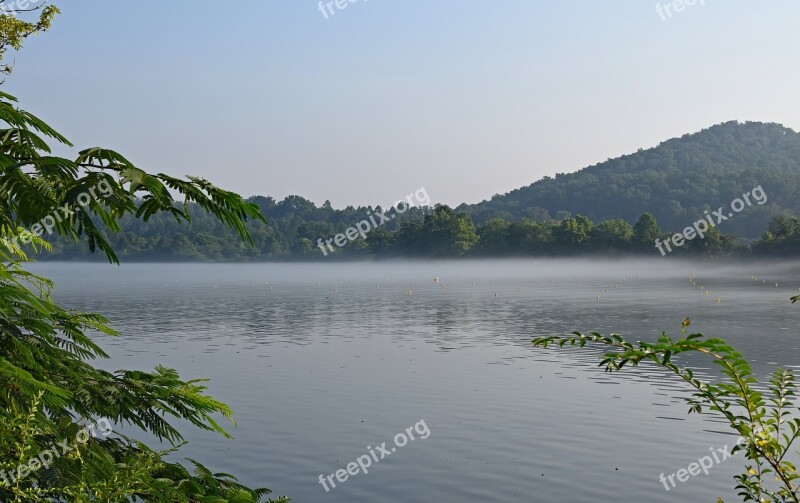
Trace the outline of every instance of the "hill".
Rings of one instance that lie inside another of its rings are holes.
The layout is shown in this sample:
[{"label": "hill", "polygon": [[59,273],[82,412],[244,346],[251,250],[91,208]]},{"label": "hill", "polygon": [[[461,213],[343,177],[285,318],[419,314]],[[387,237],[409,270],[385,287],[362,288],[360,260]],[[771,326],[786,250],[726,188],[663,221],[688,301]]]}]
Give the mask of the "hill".
[{"label": "hill", "polygon": [[720,226],[723,232],[750,238],[760,237],[772,214],[787,210],[795,214],[800,213],[800,198],[797,193],[800,176],[800,134],[778,124],[753,122],[741,123],[732,121],[664,142],[655,147],[590,166],[570,174],[557,174],[554,178],[546,177],[528,186],[474,205],[460,205],[457,210],[468,214],[478,226],[493,218],[503,218],[511,221],[526,218],[541,220],[550,217],[560,219],[566,216],[584,215],[595,221],[620,218],[632,223],[645,211],[653,214],[662,228],[681,229],[701,217],[706,209],[716,209],[761,184],[769,199],[764,206],[750,208]]}]

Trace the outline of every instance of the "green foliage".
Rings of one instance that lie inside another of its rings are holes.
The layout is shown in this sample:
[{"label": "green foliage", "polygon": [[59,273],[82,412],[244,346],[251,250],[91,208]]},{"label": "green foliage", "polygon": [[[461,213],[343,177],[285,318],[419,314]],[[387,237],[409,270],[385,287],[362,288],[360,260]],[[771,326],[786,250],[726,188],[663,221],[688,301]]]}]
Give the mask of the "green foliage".
[{"label": "green foliage", "polygon": [[[164,458],[175,449],[159,452],[138,441],[115,433],[104,438],[90,436],[84,426],[102,420],[136,427],[178,448],[183,439],[174,422],[183,420],[197,427],[230,436],[218,423],[218,417],[233,421],[231,409],[208,395],[203,380],[183,380],[174,370],[159,366],[151,372],[122,370],[111,372],[93,367],[93,359],[108,357],[94,339],[117,334],[102,315],[65,309],[52,301],[52,282],[24,270],[28,245],[35,251],[49,248],[48,233],[102,252],[112,263],[118,260],[107,233],[119,231],[119,220],[129,218],[146,221],[164,214],[179,222],[188,222],[198,210],[213,216],[243,241],[252,241],[246,226],[248,221],[265,221],[256,205],[198,178],[179,179],[163,174],[148,174],[111,149],[92,148],[81,151],[74,160],[52,156],[48,140],[71,146],[68,140],[35,116],[16,107],[16,98],[0,91],[0,229],[0,502],[125,502],[138,500],[173,502],[262,502],[270,492],[266,489],[249,489],[228,474],[214,474],[195,461],[193,471]],[[43,7],[38,21],[30,24],[7,15],[0,15],[0,55],[9,47],[17,50],[25,37],[46,29],[58,9]]]},{"label": "green foliage", "polygon": [[[41,5],[28,10],[36,11],[40,11],[38,18],[33,21],[27,21],[12,15],[4,14],[0,15],[0,64],[4,61],[5,55],[9,48],[15,50],[20,50],[25,39],[33,35],[46,31],[51,27],[53,19],[61,12],[53,5]],[[9,65],[4,65],[0,70],[1,73],[10,74],[12,69]],[[5,0],[0,0],[0,4],[5,3]]]},{"label": "green foliage", "polygon": [[800,247],[800,219],[779,214],[774,216],[770,221],[768,226],[761,239],[756,245],[754,251],[759,254],[783,256],[796,254]]},{"label": "green foliage", "polygon": [[633,228],[632,244],[639,250],[649,250],[653,248],[655,241],[660,235],[660,230],[655,218],[649,213],[644,213],[637,221]]},{"label": "green foliage", "polygon": [[[420,230],[419,236],[415,236],[414,241],[423,255],[435,257],[450,257],[463,255],[473,247],[478,241],[478,236],[471,220],[463,214],[457,213],[447,206],[438,204],[431,214],[426,216]],[[401,240],[398,245],[401,249],[406,245]]]},{"label": "green foliage", "polygon": [[[455,216],[438,217],[438,223],[431,222],[425,227],[423,210],[416,208],[417,212],[403,220],[395,220],[371,231],[366,240],[358,239],[325,258],[401,257],[516,256],[545,256],[600,253],[629,254],[660,256],[654,245],[656,237],[667,239],[675,232],[661,232],[654,218],[648,214],[641,216],[634,227],[622,219],[605,220],[595,224],[582,215],[561,221],[551,220],[541,222],[525,219],[514,223],[497,217],[476,229],[468,217],[449,209]],[[149,261],[224,261],[311,260],[324,258],[316,244],[318,239],[331,237],[358,222],[370,209],[323,210],[310,204],[303,216],[283,210],[289,198],[263,211],[269,223],[260,220],[249,222],[246,227],[255,245],[246,247],[233,231],[195,205],[189,203],[187,211],[191,223],[183,225],[171,216],[155,214],[146,224],[132,215],[124,215],[119,222],[121,232],[104,235],[112,247],[122,259]],[[734,236],[722,234],[716,226],[708,229],[704,238],[695,237],[680,247],[673,247],[670,256],[791,256],[800,252],[800,222],[795,218],[777,214],[772,220],[762,239],[748,246],[739,243]],[[90,256],[78,242],[48,238],[54,252],[37,256],[41,260],[85,259]],[[789,222],[785,228],[780,222]]]},{"label": "green foliage", "polygon": [[610,251],[624,251],[630,249],[631,242],[634,234],[633,229],[629,223],[621,219],[604,220],[593,229],[593,234],[590,240],[595,243],[598,249],[604,249]]},{"label": "green foliage", "polygon": [[[796,381],[792,370],[776,369],[766,387],[767,393],[762,393],[750,365],[739,352],[718,338],[707,339],[700,333],[687,334],[690,321],[685,319],[682,326],[682,338],[674,340],[665,333],[654,343],[640,342],[632,343],[617,335],[604,336],[595,332],[589,334],[575,333],[569,337],[545,337],[534,339],[533,344],[544,348],[550,345],[584,347],[588,344],[597,344],[614,349],[605,354],[600,364],[609,372],[617,372],[629,365],[635,367],[644,361],[654,363],[674,373],[694,390],[691,397],[686,399],[692,413],[712,412],[722,416],[744,441],[733,449],[733,453],[743,451],[748,461],[744,473],[735,477],[737,490],[743,501],[783,503],[800,501],[800,489],[796,467],[785,458],[800,435],[800,418],[792,416],[792,411],[800,411],[796,403]],[[675,357],[688,352],[696,352],[708,356],[720,369],[722,376],[719,381],[709,382],[697,377],[693,371],[674,363]]]},{"label": "green foliage", "polygon": [[[791,213],[800,211],[796,193],[800,176],[800,134],[774,124],[730,122],[571,174],[544,179],[528,187],[474,206],[462,205],[455,209],[414,208],[381,226],[365,241],[360,239],[330,255],[340,258],[372,256],[388,257],[526,256],[600,252],[656,254],[655,239],[672,236],[703,216],[710,204],[722,204],[762,184],[770,202],[764,206],[753,205],[722,224],[722,228],[711,227],[704,238],[695,238],[671,253],[717,257],[727,255],[793,255],[800,251],[800,220]],[[241,235],[246,228],[255,246],[247,248],[218,217],[191,202],[178,217],[192,223],[184,227],[169,214],[152,211],[166,202],[149,202],[141,214],[122,214],[118,221],[120,232],[105,236],[112,248],[130,260],[252,260],[321,259],[324,255],[316,248],[317,240],[341,233],[380,207],[349,207],[336,211],[327,201],[321,208],[297,195],[279,201],[255,195],[246,204],[255,205],[270,223],[257,219],[236,230]],[[52,259],[86,258],[84,248],[56,239]],[[739,245],[731,232],[761,239],[750,247]],[[99,244],[105,244],[89,225],[98,218],[92,214],[86,227]],[[26,134],[23,142],[39,144],[36,139]],[[660,230],[659,222],[673,231],[665,234]],[[178,182],[164,178],[160,179],[169,187]],[[60,160],[43,161],[58,164]]]},{"label": "green foliage", "polygon": [[479,239],[478,240],[479,246],[477,251],[482,254],[491,255],[496,255],[504,253],[510,248],[509,237],[509,223],[501,218],[496,218],[490,220],[483,226],[477,230]]},{"label": "green foliage", "polygon": [[[619,219],[605,220],[596,224],[581,215],[561,221],[551,220],[543,222],[528,220],[512,222],[497,218],[476,229],[467,216],[447,217],[425,227],[421,209],[419,214],[395,225],[388,224],[371,231],[365,241],[360,238],[328,255],[343,258],[416,256],[441,257],[476,256],[548,256],[581,253],[603,253],[657,255],[654,236],[666,239],[673,233],[661,233],[652,216],[644,215],[638,221],[639,236],[626,221]],[[127,260],[164,261],[254,261],[289,259],[303,260],[324,258],[316,244],[318,239],[331,237],[357,222],[368,210],[331,210],[331,221],[308,220],[293,213],[288,216],[274,216],[276,210],[266,214],[269,223],[253,220],[246,227],[255,246],[244,246],[235,233],[192,203],[186,210],[191,223],[183,225],[170,216],[156,214],[146,224],[129,214],[119,219],[120,233],[103,234],[117,254]],[[703,239],[697,237],[674,249],[670,256],[701,255],[715,257],[730,255],[756,256],[793,255],[800,251],[800,234],[782,235],[776,239],[768,230],[762,239],[751,246],[740,245],[734,236],[722,234],[718,228],[710,228]],[[68,240],[48,238],[54,252],[37,256],[41,260],[85,259],[91,257],[79,243]],[[307,218],[316,218],[317,209]],[[774,219],[786,219],[782,214]]]},{"label": "green foliage", "polygon": [[753,205],[724,224],[723,232],[749,238],[758,238],[774,212],[786,211],[800,216],[800,199],[796,196],[800,181],[800,134],[779,124],[731,121],[717,125],[697,133],[666,141],[657,146],[594,165],[572,173],[546,177],[530,185],[473,205],[462,205],[455,209],[469,215],[478,226],[493,218],[502,218],[513,221],[532,217],[529,213],[534,210],[540,214],[558,215],[562,212],[585,215],[592,220],[621,219],[632,223],[643,213],[650,212],[663,227],[680,230],[699,218],[704,210],[716,208],[762,184],[770,202],[762,206]]},{"label": "green foliage", "polygon": [[[673,251],[669,256],[690,255],[715,257],[729,255],[787,256],[800,252],[800,220],[792,214],[800,212],[797,191],[800,180],[800,134],[775,124],[730,122],[571,174],[546,178],[528,187],[474,206],[436,209],[414,207],[372,231],[366,240],[359,239],[324,258],[398,257],[527,256],[601,252],[655,255],[655,239],[669,237],[701,218],[710,205],[722,205],[761,184],[769,198],[767,205],[755,204],[725,222]],[[299,196],[290,196],[281,201],[256,195],[244,203],[254,205],[268,220],[252,219],[245,228],[255,246],[244,246],[239,237],[244,229],[231,230],[226,223],[190,200],[177,221],[170,212],[153,212],[161,203],[149,202],[142,215],[125,213],[115,222],[119,228],[103,235],[112,249],[128,260],[165,261],[242,261],[324,259],[316,240],[334,237],[381,207],[365,206],[333,209],[328,201],[320,207]],[[84,247],[59,239],[50,240],[55,253],[43,259],[87,259]],[[744,236],[748,243],[761,234],[761,239],[750,246],[740,245],[732,233]],[[40,144],[25,132],[23,142]],[[163,177],[159,180],[168,187],[177,182]],[[90,214],[90,222],[99,222],[98,216]],[[60,160],[39,161],[58,164]],[[190,219],[190,226],[180,221]]]},{"label": "green foliage", "polygon": [[555,227],[554,238],[557,245],[568,251],[578,251],[585,247],[588,243],[592,234],[593,228],[592,222],[586,217],[581,214],[574,218],[567,218],[561,221],[559,226]]}]

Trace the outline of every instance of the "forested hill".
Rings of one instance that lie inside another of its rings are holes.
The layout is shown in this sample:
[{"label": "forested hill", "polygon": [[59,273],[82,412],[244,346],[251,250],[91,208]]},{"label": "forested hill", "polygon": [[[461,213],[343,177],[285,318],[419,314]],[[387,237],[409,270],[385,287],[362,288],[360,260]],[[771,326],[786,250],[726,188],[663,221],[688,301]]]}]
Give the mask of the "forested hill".
[{"label": "forested hill", "polygon": [[800,134],[780,125],[754,122],[740,123],[732,121],[664,142],[655,147],[591,166],[570,174],[558,174],[553,178],[547,177],[528,186],[474,205],[462,205],[456,210],[469,214],[477,226],[496,216],[510,221],[526,218],[538,220],[581,214],[595,221],[618,218],[632,222],[645,212],[653,213],[662,228],[682,229],[709,208],[715,209],[761,184],[770,201],[763,206],[750,208],[724,224],[724,232],[752,238],[760,236],[772,214],[786,209],[800,215],[800,198],[797,191],[800,178]]},{"label": "forested hill", "polygon": [[[430,208],[426,197],[407,212],[376,221],[364,236],[344,237],[348,230],[383,211],[392,214],[392,210],[369,207],[332,208],[327,200],[321,207],[299,196],[290,196],[281,201],[259,195],[249,199],[259,206],[268,223],[252,222],[249,227],[256,247],[244,246],[235,233],[191,204],[192,223],[184,226],[168,216],[156,215],[147,222],[128,217],[120,219],[121,232],[109,235],[110,242],[124,260],[226,261],[342,258],[564,255],[574,253],[656,253],[655,238],[666,239],[704,217],[704,211],[730,206],[732,201],[760,186],[758,204],[751,204],[702,238],[681,246],[679,253],[715,255],[749,253],[786,255],[800,252],[800,198],[797,193],[800,170],[800,134],[776,124],[729,122],[569,174],[560,174],[479,204]],[[54,252],[41,259],[87,259],[86,248],[61,240],[53,240]],[[736,240],[733,236],[762,239],[752,249],[742,245],[749,240]],[[348,244],[324,247],[323,242],[337,237]]]}]

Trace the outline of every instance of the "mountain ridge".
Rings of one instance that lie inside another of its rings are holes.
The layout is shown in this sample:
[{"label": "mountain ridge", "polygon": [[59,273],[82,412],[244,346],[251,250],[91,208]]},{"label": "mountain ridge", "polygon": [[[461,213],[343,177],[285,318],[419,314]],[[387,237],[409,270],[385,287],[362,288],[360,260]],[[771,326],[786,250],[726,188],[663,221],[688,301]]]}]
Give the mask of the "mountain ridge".
[{"label": "mountain ridge", "polygon": [[771,214],[785,210],[798,214],[800,203],[797,197],[797,187],[800,182],[800,134],[778,123],[728,121],[663,141],[655,146],[588,166],[572,173],[560,173],[552,177],[545,177],[529,185],[475,204],[462,204],[457,209],[468,214],[479,225],[494,217],[515,220],[526,218],[537,220],[581,214],[596,220],[621,218],[631,222],[644,212],[652,213],[663,227],[679,228],[705,210],[727,204],[734,198],[759,185],[773,198],[765,207],[739,216],[728,224],[726,231],[748,237],[756,237],[766,224]]}]

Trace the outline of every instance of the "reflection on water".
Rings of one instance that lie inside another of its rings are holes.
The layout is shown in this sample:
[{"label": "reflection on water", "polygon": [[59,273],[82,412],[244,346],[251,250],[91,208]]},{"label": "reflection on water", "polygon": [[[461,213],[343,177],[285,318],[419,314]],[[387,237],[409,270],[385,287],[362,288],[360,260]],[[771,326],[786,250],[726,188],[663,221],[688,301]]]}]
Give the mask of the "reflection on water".
[{"label": "reflection on water", "polygon": [[[239,425],[233,442],[194,431],[183,454],[207,460],[217,470],[240,474],[246,483],[268,486],[299,501],[362,502],[387,501],[709,501],[732,494],[730,477],[742,467],[740,458],[714,468],[708,477],[695,478],[667,493],[657,479],[661,472],[671,473],[731,440],[720,420],[686,415],[686,387],[651,365],[609,376],[597,368],[599,350],[546,351],[530,347],[533,336],[566,334],[576,330],[620,333],[632,339],[653,340],[664,330],[678,336],[681,319],[691,317],[694,330],[727,339],[750,359],[761,377],[778,366],[797,366],[799,308],[787,300],[800,289],[800,267],[792,264],[711,265],[669,261],[496,261],[341,264],[154,265],[36,264],[31,268],[57,280],[56,298],[66,306],[106,313],[124,337],[102,341],[114,358],[101,364],[109,368],[148,368],[163,362],[190,377],[210,377],[212,392],[235,408]],[[433,432],[426,442],[413,445],[327,494],[317,482],[320,473],[329,474],[421,417]],[[708,361],[692,360],[691,364],[707,369]]]}]

